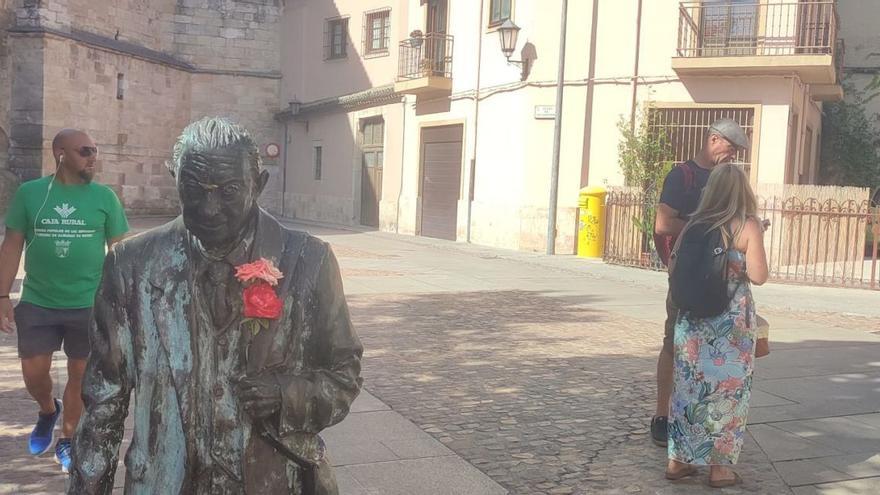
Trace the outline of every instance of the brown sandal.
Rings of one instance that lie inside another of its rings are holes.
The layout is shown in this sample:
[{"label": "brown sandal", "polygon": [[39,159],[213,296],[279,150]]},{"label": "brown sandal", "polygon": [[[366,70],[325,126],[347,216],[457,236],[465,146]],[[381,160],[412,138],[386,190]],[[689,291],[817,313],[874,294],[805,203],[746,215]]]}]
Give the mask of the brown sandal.
[{"label": "brown sandal", "polygon": [[698,469],[696,467],[690,466],[673,473],[667,470],[665,474],[666,479],[672,481],[676,481],[693,475],[697,473]]},{"label": "brown sandal", "polygon": [[743,483],[743,480],[739,474],[734,472],[734,478],[727,478],[719,480],[709,480],[709,486],[713,488],[722,488],[731,487]]}]

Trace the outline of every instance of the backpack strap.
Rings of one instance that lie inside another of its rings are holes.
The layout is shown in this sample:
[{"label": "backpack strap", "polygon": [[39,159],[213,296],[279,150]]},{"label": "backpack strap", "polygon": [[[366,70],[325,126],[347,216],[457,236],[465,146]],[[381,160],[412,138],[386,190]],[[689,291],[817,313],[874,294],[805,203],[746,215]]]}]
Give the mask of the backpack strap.
[{"label": "backpack strap", "polygon": [[682,171],[684,179],[684,187],[685,191],[689,191],[694,188],[695,184],[695,173],[691,166],[686,162],[679,165],[679,167]]}]

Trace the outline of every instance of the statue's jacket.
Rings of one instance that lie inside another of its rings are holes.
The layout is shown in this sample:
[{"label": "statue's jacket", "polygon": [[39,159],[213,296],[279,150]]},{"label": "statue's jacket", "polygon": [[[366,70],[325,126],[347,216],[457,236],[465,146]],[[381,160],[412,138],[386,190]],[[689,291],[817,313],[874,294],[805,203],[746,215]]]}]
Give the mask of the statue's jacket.
[{"label": "statue's jacket", "polygon": [[[223,332],[212,333],[209,347],[201,340],[210,333],[199,296],[204,284],[198,277],[191,239],[180,216],[168,224],[115,244],[105,260],[102,282],[96,296],[89,360],[83,384],[84,413],[75,437],[69,490],[71,494],[108,494],[112,491],[125,422],[132,398],[133,438],[125,457],[125,494],[188,494],[227,493],[267,494],[336,493],[335,481],[318,432],[344,419],[361,386],[360,363],[363,348],[351,324],[337,262],[328,244],[306,233],[286,229],[261,209],[249,257],[271,259],[284,275],[276,288],[283,303],[282,316],[254,335],[242,323],[240,300],[231,305],[237,315]],[[207,377],[199,354],[229,337],[240,350],[239,371],[249,376],[273,377],[281,388],[281,409],[266,420],[255,422],[241,409],[228,377]],[[204,389],[207,380],[215,379],[214,392]]]}]

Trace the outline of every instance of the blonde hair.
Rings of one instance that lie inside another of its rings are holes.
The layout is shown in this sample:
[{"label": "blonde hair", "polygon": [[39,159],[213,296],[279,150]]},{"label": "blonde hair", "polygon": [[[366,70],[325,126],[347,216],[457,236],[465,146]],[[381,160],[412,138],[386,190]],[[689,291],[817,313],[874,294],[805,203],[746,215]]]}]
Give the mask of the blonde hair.
[{"label": "blonde hair", "polygon": [[[746,174],[740,166],[730,163],[724,163],[716,166],[711,173],[702,195],[698,208],[691,217],[690,225],[701,223],[709,225],[708,231],[720,228],[726,245],[731,245],[733,240],[737,238],[742,231],[748,217],[755,216],[757,212],[757,201]],[[735,219],[739,222],[735,232],[730,230],[732,224]]]}]

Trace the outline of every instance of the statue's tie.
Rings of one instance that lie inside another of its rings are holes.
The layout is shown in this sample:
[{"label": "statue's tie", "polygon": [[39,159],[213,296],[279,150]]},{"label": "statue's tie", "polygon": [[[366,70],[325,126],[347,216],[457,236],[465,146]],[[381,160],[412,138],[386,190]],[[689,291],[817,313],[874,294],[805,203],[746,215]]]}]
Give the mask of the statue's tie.
[{"label": "statue's tie", "polygon": [[228,263],[218,261],[210,263],[208,270],[208,278],[210,282],[209,291],[211,295],[210,302],[214,323],[218,328],[224,326],[229,322],[231,301],[229,300],[228,287],[230,283],[231,267]]}]

